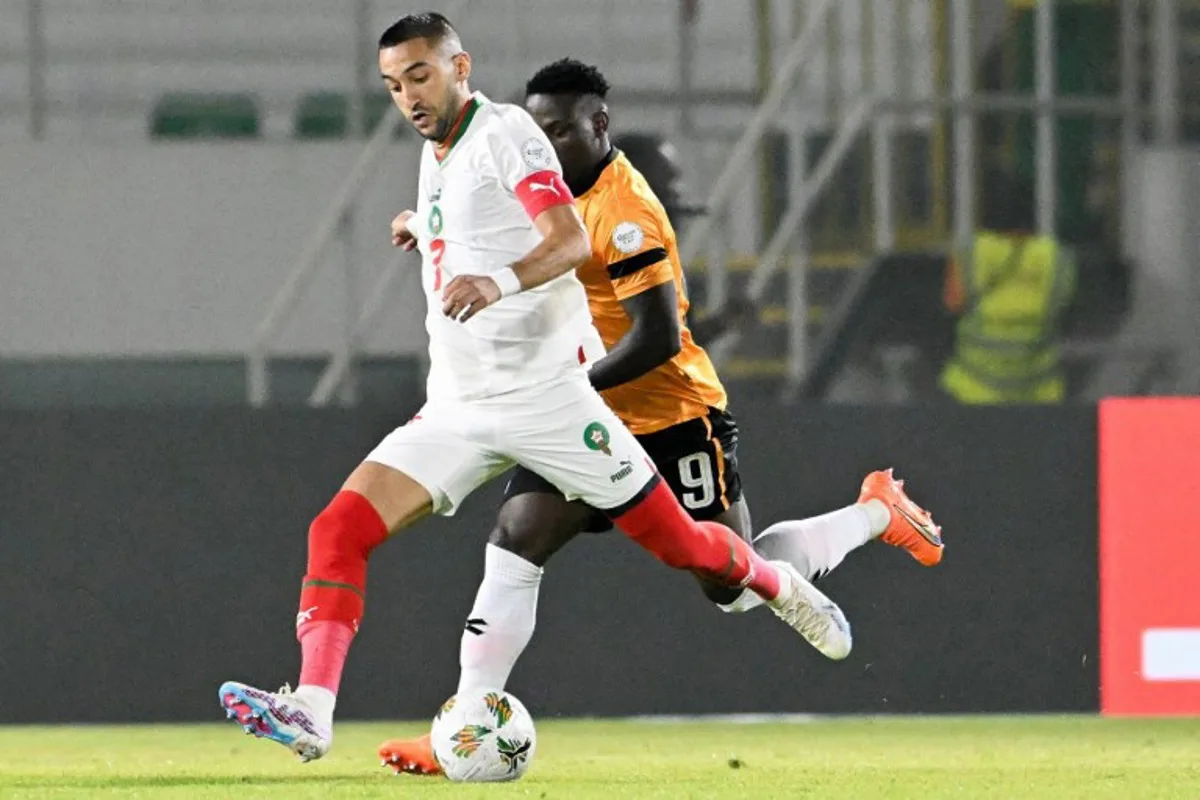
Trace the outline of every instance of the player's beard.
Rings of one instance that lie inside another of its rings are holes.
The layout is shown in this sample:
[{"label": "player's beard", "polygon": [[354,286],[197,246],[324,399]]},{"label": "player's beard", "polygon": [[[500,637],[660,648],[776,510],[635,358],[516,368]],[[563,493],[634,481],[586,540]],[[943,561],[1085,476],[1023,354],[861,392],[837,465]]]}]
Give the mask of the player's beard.
[{"label": "player's beard", "polygon": [[456,94],[452,90],[447,92],[441,108],[436,111],[437,122],[433,132],[425,137],[437,144],[443,143],[448,137],[461,109],[456,103]]},{"label": "player's beard", "polygon": [[454,118],[448,115],[439,115],[437,123],[432,133],[426,137],[436,144],[442,144],[449,135]]}]

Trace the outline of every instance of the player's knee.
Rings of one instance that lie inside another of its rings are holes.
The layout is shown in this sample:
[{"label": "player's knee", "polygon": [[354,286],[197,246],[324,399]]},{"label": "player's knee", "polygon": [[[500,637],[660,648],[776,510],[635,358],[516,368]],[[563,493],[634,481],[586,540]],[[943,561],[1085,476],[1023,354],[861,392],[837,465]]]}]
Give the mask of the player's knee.
[{"label": "player's knee", "polygon": [[489,543],[538,566],[543,566],[549,555],[541,542],[535,528],[517,521],[500,518],[489,536]]},{"label": "player's knee", "polygon": [[382,521],[366,499],[352,492],[338,492],[331,501],[311,522],[308,534],[308,541],[310,561],[315,558],[333,564],[345,558],[364,558],[387,536]]}]

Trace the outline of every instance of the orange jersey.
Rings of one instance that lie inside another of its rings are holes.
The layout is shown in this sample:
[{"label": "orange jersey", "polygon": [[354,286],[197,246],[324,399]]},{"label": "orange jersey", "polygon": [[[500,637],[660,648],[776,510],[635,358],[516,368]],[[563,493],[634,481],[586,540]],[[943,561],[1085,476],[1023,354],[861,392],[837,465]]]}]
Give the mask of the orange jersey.
[{"label": "orange jersey", "polygon": [[682,350],[665,363],[631,382],[601,392],[606,402],[634,434],[646,434],[707,415],[710,407],[725,409],[727,395],[706,352],[694,342],[685,321],[689,305],[674,232],[664,209],[640,172],[615,149],[593,185],[578,197],[576,203],[592,242],[592,256],[576,273],[586,288],[591,314],[606,348],[610,349],[631,330],[632,322],[621,301],[669,281],[675,283],[682,329]]}]

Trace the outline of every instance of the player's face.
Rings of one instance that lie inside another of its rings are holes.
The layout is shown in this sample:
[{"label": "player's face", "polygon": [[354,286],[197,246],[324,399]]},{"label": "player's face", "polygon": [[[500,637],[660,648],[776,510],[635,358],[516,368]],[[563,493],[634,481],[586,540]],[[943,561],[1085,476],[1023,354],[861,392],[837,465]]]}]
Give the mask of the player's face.
[{"label": "player's face", "polygon": [[526,98],[526,108],[553,145],[568,182],[589,174],[606,154],[602,146],[604,125],[597,117],[598,111],[583,98],[566,95],[533,94]]},{"label": "player's face", "polygon": [[379,51],[379,64],[382,77],[396,105],[422,137],[440,142],[447,136],[466,98],[466,81],[470,71],[470,56],[458,50],[456,41],[447,41],[431,46],[427,39],[417,38]]}]

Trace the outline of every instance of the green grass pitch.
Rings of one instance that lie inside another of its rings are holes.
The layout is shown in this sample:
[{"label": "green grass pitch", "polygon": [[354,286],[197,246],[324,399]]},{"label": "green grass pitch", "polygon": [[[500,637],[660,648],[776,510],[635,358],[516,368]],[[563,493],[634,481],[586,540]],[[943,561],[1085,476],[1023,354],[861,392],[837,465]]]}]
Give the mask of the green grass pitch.
[{"label": "green grass pitch", "polygon": [[923,798],[1041,798],[1200,799],[1200,719],[1146,720],[1056,716],[831,718],[799,723],[734,724],[727,722],[544,721],[539,727],[539,750],[525,779],[504,785],[452,784],[442,779],[394,776],[379,766],[374,747],[385,737],[420,733],[426,726],[418,724],[341,724],[332,754],[320,762],[302,766],[280,746],[244,737],[234,725],[0,728],[0,798],[280,798],[543,798],[567,800],[643,798]]}]

